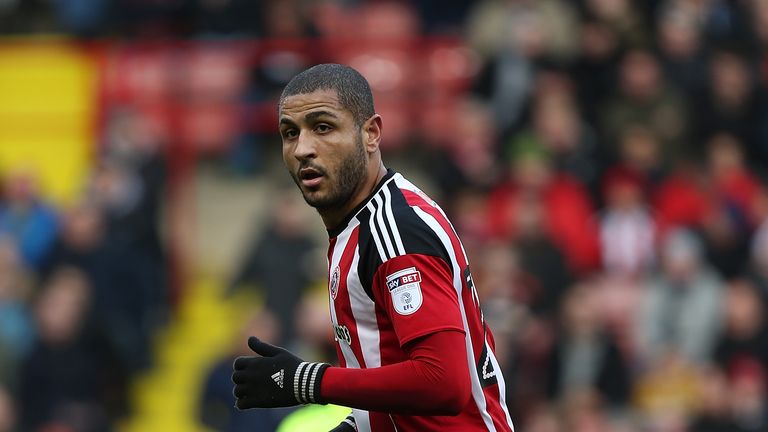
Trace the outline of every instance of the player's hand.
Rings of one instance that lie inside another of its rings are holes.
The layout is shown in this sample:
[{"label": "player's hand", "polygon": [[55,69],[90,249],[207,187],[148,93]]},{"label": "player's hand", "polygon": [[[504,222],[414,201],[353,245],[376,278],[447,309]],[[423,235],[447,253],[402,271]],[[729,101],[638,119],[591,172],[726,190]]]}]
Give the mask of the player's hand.
[{"label": "player's hand", "polygon": [[236,407],[240,409],[257,408],[286,407],[309,403],[324,403],[320,398],[319,392],[322,376],[329,365],[324,363],[306,362],[284,349],[261,341],[255,337],[249,337],[248,346],[259,356],[240,356],[234,362],[232,380],[235,385],[233,393],[236,398]]}]

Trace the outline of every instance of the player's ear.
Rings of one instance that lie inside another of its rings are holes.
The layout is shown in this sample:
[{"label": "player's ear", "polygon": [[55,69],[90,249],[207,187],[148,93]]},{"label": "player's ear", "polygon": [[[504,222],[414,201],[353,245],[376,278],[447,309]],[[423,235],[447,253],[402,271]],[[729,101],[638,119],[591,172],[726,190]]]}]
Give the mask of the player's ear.
[{"label": "player's ear", "polygon": [[368,153],[372,153],[379,149],[382,133],[382,120],[380,114],[374,114],[362,125],[362,133],[364,145]]}]

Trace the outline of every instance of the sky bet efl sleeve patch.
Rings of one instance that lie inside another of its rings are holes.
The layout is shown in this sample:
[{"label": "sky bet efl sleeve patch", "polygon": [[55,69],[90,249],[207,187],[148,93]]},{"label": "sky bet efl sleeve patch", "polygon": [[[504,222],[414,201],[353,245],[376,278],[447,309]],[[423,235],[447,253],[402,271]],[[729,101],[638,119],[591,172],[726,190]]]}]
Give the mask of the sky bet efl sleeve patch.
[{"label": "sky bet efl sleeve patch", "polygon": [[394,309],[398,314],[405,315],[409,315],[417,311],[422,306],[423,298],[421,288],[421,274],[416,267],[409,267],[386,276],[386,284],[392,299],[392,304]]},{"label": "sky bet efl sleeve patch", "polygon": [[450,330],[464,331],[457,290],[453,284],[453,276],[451,270],[443,259],[435,256],[416,254],[406,254],[388,260],[379,267],[375,275],[372,289],[377,305],[390,321],[401,346],[414,339],[437,331]]}]

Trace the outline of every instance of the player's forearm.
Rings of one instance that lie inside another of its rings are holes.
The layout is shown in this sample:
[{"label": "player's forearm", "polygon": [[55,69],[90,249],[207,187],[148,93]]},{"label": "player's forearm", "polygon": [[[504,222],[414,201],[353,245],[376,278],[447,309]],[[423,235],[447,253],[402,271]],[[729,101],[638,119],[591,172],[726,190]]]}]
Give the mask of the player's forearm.
[{"label": "player's forearm", "polygon": [[381,411],[393,413],[425,415],[457,415],[469,400],[471,392],[466,358],[462,355],[457,356],[451,348],[464,343],[464,334],[454,331],[445,331],[436,333],[425,338],[425,342],[412,350],[411,359],[400,363],[376,368],[362,369],[330,368],[326,370],[320,389],[322,399],[327,402],[372,411]]}]

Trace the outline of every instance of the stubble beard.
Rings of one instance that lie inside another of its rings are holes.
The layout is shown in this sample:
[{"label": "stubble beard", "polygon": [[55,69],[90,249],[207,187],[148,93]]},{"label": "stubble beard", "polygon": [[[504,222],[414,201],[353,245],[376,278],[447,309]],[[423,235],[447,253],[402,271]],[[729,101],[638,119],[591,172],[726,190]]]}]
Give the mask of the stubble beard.
[{"label": "stubble beard", "polygon": [[358,144],[355,151],[344,158],[335,170],[327,180],[337,180],[331,186],[327,194],[315,196],[310,192],[309,194],[301,188],[300,181],[295,173],[291,174],[302,193],[304,199],[307,204],[322,212],[322,211],[341,207],[351,200],[360,185],[364,180],[366,169],[366,153],[363,144],[361,135],[358,135]]}]

